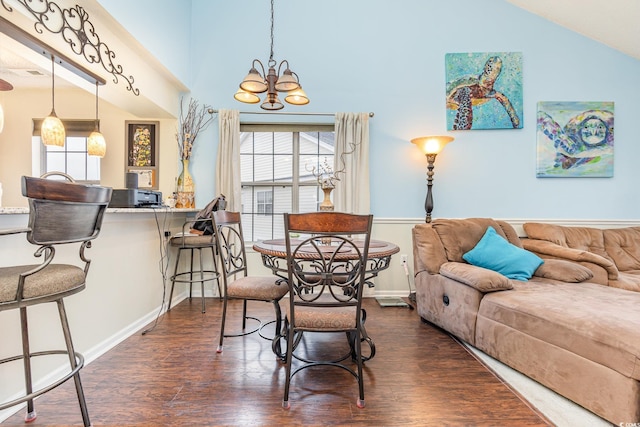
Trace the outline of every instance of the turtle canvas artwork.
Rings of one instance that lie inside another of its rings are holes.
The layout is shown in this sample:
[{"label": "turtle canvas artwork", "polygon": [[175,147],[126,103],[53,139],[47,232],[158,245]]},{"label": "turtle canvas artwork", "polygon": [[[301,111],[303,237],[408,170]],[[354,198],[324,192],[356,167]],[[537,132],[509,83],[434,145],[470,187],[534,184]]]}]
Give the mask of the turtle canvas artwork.
[{"label": "turtle canvas artwork", "polygon": [[614,102],[539,102],[537,116],[537,177],[613,177],[614,119]]},{"label": "turtle canvas artwork", "polygon": [[522,129],[523,117],[522,52],[503,52],[501,53],[449,53],[445,55],[446,77],[447,85],[446,90],[447,130],[508,129]]}]

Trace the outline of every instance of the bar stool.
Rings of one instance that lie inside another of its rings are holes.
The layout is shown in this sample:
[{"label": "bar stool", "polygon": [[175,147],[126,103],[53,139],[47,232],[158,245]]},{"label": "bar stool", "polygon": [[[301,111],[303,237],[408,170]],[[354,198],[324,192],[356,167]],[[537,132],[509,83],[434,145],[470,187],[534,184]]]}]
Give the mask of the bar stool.
[{"label": "bar stool", "polygon": [[[191,300],[193,287],[193,283],[200,283],[202,299],[202,313],[205,313],[205,283],[215,281],[217,282],[218,292],[219,298],[222,298],[220,279],[216,254],[215,234],[205,235],[193,234],[188,231],[197,223],[210,223],[213,221],[209,218],[198,218],[185,221],[182,228],[182,232],[172,237],[169,242],[169,245],[177,249],[177,254],[173,274],[170,278],[172,284],[169,299],[167,312],[171,310],[172,299],[174,288],[176,283],[189,283],[189,300]],[[189,269],[182,271],[179,270],[180,266],[180,260],[184,251],[188,252],[189,260]],[[212,268],[205,268],[205,258],[202,253],[206,254],[211,253]],[[194,269],[196,254],[197,251],[197,269]]]},{"label": "bar stool", "polygon": [[[8,402],[0,402],[0,410],[27,402],[26,422],[33,422],[36,418],[34,399],[73,378],[84,426],[90,426],[90,421],[79,372],[84,364],[84,357],[74,349],[63,299],[85,289],[90,262],[86,249],[91,247],[91,241],[98,236],[106,209],[111,197],[111,188],[22,176],[22,193],[29,201],[28,228],[0,231],[0,236],[12,234],[25,233],[29,243],[38,246],[34,254],[39,263],[28,265],[0,267],[0,311],[19,309],[22,338],[22,354],[0,360],[0,364],[22,360],[25,379],[25,392],[23,396]],[[43,350],[35,352],[30,349],[27,309],[35,305],[56,302],[66,346],[66,350]],[[34,391],[32,377],[31,359],[61,354],[68,356],[69,367],[63,376]],[[57,246],[77,243],[79,247],[79,265],[54,262]]]}]

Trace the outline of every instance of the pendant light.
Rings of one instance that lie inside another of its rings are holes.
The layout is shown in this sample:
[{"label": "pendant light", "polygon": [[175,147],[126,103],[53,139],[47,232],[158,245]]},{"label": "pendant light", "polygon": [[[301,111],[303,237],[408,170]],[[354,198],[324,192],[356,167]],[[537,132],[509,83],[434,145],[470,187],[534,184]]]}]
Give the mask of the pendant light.
[{"label": "pendant light", "polygon": [[96,111],[95,128],[93,132],[89,135],[87,142],[87,147],[88,155],[92,156],[96,156],[101,158],[105,156],[106,152],[106,142],[104,136],[100,133],[99,129],[98,108],[98,83],[96,80]]},{"label": "pendant light", "polygon": [[41,138],[44,145],[51,146],[64,146],[66,137],[65,130],[62,121],[56,116],[55,109],[55,93],[54,86],[55,82],[54,69],[55,59],[53,55],[51,56],[52,66],[52,110],[49,116],[44,119],[41,128]]},{"label": "pendant light", "polygon": [[240,89],[235,93],[234,98],[241,102],[253,104],[260,102],[259,94],[267,92],[263,102],[261,108],[267,110],[279,110],[285,107],[278,97],[278,92],[286,92],[287,94],[283,101],[293,105],[305,105],[309,103],[309,98],[303,90],[299,82],[298,75],[289,69],[289,64],[286,59],[281,61],[279,65],[274,58],[274,0],[271,0],[270,56],[267,64],[268,69],[267,73],[263,64],[258,58],[253,60],[251,68],[246,76],[240,84]]}]

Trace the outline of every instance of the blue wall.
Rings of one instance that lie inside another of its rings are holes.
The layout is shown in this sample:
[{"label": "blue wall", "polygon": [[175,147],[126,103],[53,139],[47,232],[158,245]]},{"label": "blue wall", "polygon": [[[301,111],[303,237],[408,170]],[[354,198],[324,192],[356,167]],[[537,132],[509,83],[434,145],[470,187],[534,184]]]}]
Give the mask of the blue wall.
[{"label": "blue wall", "polygon": [[[372,214],[388,218],[422,218],[426,185],[426,158],[408,141],[417,136],[448,133],[456,138],[437,158],[434,183],[435,217],[491,216],[501,218],[578,219],[640,219],[637,187],[640,146],[635,124],[640,116],[640,61],[520,9],[503,0],[348,0],[325,0],[321,1],[275,0],[275,60],[288,59],[312,102],[304,107],[286,106],[284,111],[326,112],[347,111],[374,111],[370,126]],[[215,107],[258,112],[260,107],[236,102],[232,96],[255,57],[266,63],[269,55],[269,0],[192,0],[190,82],[192,96]],[[449,52],[509,52],[523,52],[524,115],[523,130],[482,130],[447,132],[444,106],[445,84],[444,55]],[[540,101],[615,101],[615,158],[613,178],[536,178],[536,104]],[[199,137],[192,162],[200,202],[213,197],[214,164],[217,153],[217,126],[212,126]],[[254,122],[267,116],[242,116]],[[173,71],[175,64],[166,64]]]},{"label": "blue wall", "polygon": [[101,5],[135,38],[152,54],[172,72],[174,76],[188,86],[191,79],[189,74],[191,53],[191,0],[98,0]]}]

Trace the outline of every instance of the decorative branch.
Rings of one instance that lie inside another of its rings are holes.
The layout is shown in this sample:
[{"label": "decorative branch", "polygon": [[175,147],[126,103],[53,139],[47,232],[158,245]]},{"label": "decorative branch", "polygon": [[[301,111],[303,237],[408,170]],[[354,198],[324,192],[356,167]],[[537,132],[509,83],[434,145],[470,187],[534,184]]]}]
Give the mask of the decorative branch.
[{"label": "decorative branch", "polygon": [[350,149],[339,154],[339,160],[341,167],[336,171],[333,170],[333,166],[328,164],[326,156],[323,161],[317,168],[314,166],[305,165],[305,169],[312,174],[322,189],[323,188],[335,188],[335,183],[340,180],[340,175],[344,175],[346,172],[346,166],[345,157],[354,153],[359,143],[348,142]]},{"label": "decorative branch", "polygon": [[[214,119],[210,112],[211,108],[208,104],[200,106],[198,102],[192,98],[189,103],[185,114],[184,105],[184,99],[181,99],[179,123],[176,137],[180,153],[180,158],[184,160],[190,160],[193,146],[200,131],[204,130]],[[210,114],[209,118],[206,114]]]},{"label": "decorative branch", "polygon": [[[121,77],[127,84],[127,89],[138,97],[140,90],[133,87],[134,77],[124,75],[122,66],[114,63],[116,55],[100,38],[96,32],[93,24],[89,19],[89,14],[79,5],[65,10],[51,0],[14,0],[23,6],[36,20],[34,26],[36,33],[43,34],[45,29],[52,33],[61,35],[64,41],[68,43],[74,53],[84,57],[87,62],[100,64],[109,73],[113,76],[113,80],[116,85]],[[0,0],[0,4],[9,12],[13,12],[13,8],[7,5],[4,0]]]}]

